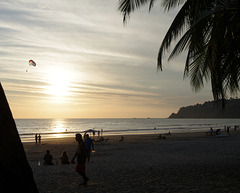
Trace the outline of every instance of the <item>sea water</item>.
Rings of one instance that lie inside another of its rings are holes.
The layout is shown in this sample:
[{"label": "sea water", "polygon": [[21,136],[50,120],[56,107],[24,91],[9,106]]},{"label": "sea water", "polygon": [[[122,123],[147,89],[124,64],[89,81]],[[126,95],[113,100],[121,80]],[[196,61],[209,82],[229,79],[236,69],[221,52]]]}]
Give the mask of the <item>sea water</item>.
[{"label": "sea water", "polygon": [[[119,135],[142,134],[162,134],[170,132],[172,133],[187,132],[204,132],[210,129],[211,126],[214,129],[224,129],[224,126],[231,126],[232,128],[236,125],[240,125],[240,119],[176,119],[154,118],[131,118],[127,119],[15,119],[16,125],[21,138],[24,141],[34,141],[36,133],[41,135],[43,139],[51,137],[58,137],[73,136],[77,133],[84,133],[84,131],[91,129],[98,131],[103,131],[103,135]],[[98,135],[97,131],[95,135]]]}]

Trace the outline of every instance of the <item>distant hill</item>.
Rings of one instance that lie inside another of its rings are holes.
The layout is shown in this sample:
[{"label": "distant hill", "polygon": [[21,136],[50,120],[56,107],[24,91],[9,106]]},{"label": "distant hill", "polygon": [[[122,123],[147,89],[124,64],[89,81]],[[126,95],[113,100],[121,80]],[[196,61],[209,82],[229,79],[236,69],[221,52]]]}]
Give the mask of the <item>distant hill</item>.
[{"label": "distant hill", "polygon": [[240,118],[240,99],[229,99],[231,100],[226,100],[226,104],[224,109],[222,109],[222,106],[220,102],[218,104],[213,101],[206,102],[203,104],[198,104],[185,107],[181,107],[177,113],[173,113],[168,117],[171,118]]}]

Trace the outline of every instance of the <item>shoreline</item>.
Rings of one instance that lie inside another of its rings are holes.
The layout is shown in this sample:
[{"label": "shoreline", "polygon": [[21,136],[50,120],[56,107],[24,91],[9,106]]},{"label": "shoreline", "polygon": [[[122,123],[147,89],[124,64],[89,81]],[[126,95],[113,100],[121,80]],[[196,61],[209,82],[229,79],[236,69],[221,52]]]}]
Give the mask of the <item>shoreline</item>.
[{"label": "shoreline", "polygon": [[[76,132],[72,132],[71,134],[60,133],[50,134],[46,134],[48,135],[41,134],[42,137],[41,142],[47,142],[47,143],[55,141],[62,141],[72,139],[73,139],[74,141]],[[116,135],[111,134],[102,136],[105,138],[116,139],[122,137],[120,136],[124,136],[128,138],[149,138],[149,137],[157,139],[160,133],[141,133],[135,134],[131,133],[128,133],[124,134],[114,134]],[[200,136],[205,133],[203,132],[177,132],[175,133],[170,135],[167,133],[163,133],[161,134],[162,136],[167,138],[168,136],[171,140],[172,138],[185,137],[196,137]],[[35,137],[33,134],[32,137],[26,138],[21,138],[23,144],[24,143],[36,143],[35,141]],[[93,137],[92,134],[90,137],[93,139],[97,140],[100,139],[100,135],[99,137],[97,136]],[[83,133],[79,133],[82,134],[83,136]]]},{"label": "shoreline", "polygon": [[[82,133],[86,130],[94,128],[97,131],[105,130],[103,132],[103,136],[110,135],[117,135],[152,134],[156,133],[161,134],[171,132],[171,133],[196,132],[202,132],[207,131],[211,126],[215,129],[223,129],[225,125],[228,126],[234,127],[234,125],[239,125],[239,120],[226,119],[221,119],[217,120],[213,119],[208,120],[202,119],[176,119],[172,120],[166,119],[159,119],[154,119],[92,119],[62,119],[60,120],[56,119],[47,120],[43,119],[37,120],[33,119],[32,121],[26,120],[16,120],[18,131],[22,140],[25,141],[30,141],[36,133],[41,134],[45,138],[51,138],[59,136],[70,136],[76,133]],[[96,135],[98,134],[96,131]]]},{"label": "shoreline", "polygon": [[[122,136],[127,136],[131,138],[142,137],[148,138],[149,137],[153,137],[157,139],[160,134],[170,140],[177,139],[191,138],[204,137],[202,138],[208,137],[206,133],[208,130],[204,131],[199,131],[179,132],[172,132],[169,136],[169,133],[165,131],[164,133],[158,132],[158,131],[151,133],[124,133],[114,134],[105,132],[103,136],[105,138],[118,138]],[[77,132],[60,132],[58,133],[50,133],[44,134],[40,133],[42,137],[41,141],[44,142],[48,142],[61,140],[68,139],[75,139],[75,135]],[[22,143],[35,143],[35,135],[31,135],[31,137],[21,137],[21,134],[20,136]],[[235,132],[232,128],[230,131],[230,136],[233,135],[240,135],[240,129],[238,128]],[[98,140],[101,136],[94,136],[90,133],[90,138]],[[221,128],[221,133],[225,134],[226,132],[222,129]],[[83,132],[79,132],[79,133],[83,135],[85,133]],[[219,137],[214,135],[213,136],[209,136],[212,137]],[[27,135],[30,136],[30,135],[31,134]]]}]

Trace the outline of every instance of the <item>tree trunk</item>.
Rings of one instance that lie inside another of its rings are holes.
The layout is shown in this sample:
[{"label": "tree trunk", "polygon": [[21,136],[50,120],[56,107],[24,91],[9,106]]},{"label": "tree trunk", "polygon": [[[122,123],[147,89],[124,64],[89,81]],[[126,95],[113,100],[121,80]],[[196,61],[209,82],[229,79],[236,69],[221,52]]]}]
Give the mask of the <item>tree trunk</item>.
[{"label": "tree trunk", "polygon": [[13,192],[18,191],[16,192],[38,193],[38,191],[34,180],[32,171],[26,157],[25,152],[18,133],[15,122],[14,120],[3,89],[0,82],[0,193],[9,192]]}]

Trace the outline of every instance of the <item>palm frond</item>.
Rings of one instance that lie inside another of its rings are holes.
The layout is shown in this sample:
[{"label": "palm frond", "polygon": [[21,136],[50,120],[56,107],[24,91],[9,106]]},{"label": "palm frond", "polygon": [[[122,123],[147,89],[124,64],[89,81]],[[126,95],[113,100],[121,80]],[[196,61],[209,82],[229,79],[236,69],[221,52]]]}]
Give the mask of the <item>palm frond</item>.
[{"label": "palm frond", "polygon": [[[215,101],[222,100],[222,104],[224,107],[224,100],[227,96],[228,93],[237,93],[240,89],[240,0],[163,0],[162,5],[166,11],[173,9],[181,4],[183,4],[169,28],[162,42],[158,53],[157,66],[158,70],[162,70],[162,60],[166,51],[169,51],[171,45],[174,41],[178,40],[168,59],[169,60],[180,54],[185,50],[188,50],[185,66],[184,77],[189,77],[192,88],[197,91],[204,86],[204,81],[211,81],[212,91],[213,97]],[[122,11],[124,24],[133,11],[149,3],[149,12],[154,4],[156,0],[119,0],[119,11]]]},{"label": "palm frond", "polygon": [[123,22],[125,23],[130,16],[130,13],[134,12],[137,8],[138,9],[143,6],[147,4],[148,2],[149,4],[149,12],[154,4],[155,0],[119,0],[118,6],[118,10],[123,14]]},{"label": "palm frond", "polygon": [[[192,27],[196,19],[200,14],[203,7],[207,7],[211,2],[211,0],[186,0],[184,4],[174,19],[165,36],[159,49],[158,56],[157,65],[158,69],[162,70],[162,60],[166,51],[170,48],[172,42],[178,38],[183,32],[186,28],[188,28]],[[176,0],[167,0],[163,1],[166,2],[170,4],[169,6],[174,6],[178,3],[184,1]]]},{"label": "palm frond", "polygon": [[189,16],[189,12],[188,12],[190,5],[190,1],[187,1],[183,6],[176,16],[166,34],[163,40],[159,50],[158,57],[158,61],[157,65],[158,69],[162,70],[162,59],[166,49],[167,51],[173,40],[177,39],[182,33],[182,31],[186,28],[187,24],[187,21]]},{"label": "palm frond", "polygon": [[170,60],[178,55],[183,52],[186,47],[188,47],[189,44],[192,36],[192,31],[190,28],[182,37],[175,46],[170,55],[168,59],[169,60]]},{"label": "palm frond", "polygon": [[150,12],[155,2],[155,0],[150,0],[149,9]]},{"label": "palm frond", "polygon": [[175,8],[177,6],[178,6],[188,0],[163,0],[162,5],[166,11],[170,11],[168,10]]}]

